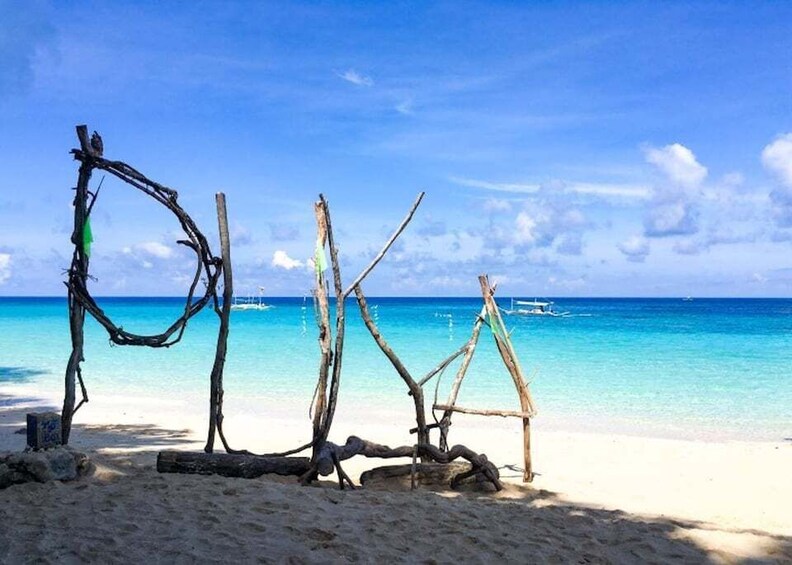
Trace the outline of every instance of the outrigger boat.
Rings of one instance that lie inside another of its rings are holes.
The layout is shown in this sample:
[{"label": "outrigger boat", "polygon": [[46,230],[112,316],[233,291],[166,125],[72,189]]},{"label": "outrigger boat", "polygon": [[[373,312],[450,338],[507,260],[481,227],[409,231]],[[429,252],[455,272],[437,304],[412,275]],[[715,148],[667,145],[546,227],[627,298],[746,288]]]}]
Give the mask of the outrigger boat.
[{"label": "outrigger boat", "polygon": [[501,309],[505,314],[510,315],[535,316],[543,316],[562,317],[570,314],[567,312],[559,313],[554,310],[552,302],[531,301],[515,300],[511,298],[511,307],[509,310]]},{"label": "outrigger boat", "polygon": [[251,296],[243,297],[234,297],[233,302],[231,306],[231,310],[240,310],[244,311],[251,310],[256,310],[261,311],[270,309],[274,307],[273,305],[268,305],[263,302],[263,297],[264,287],[259,287],[259,293],[258,297]]}]

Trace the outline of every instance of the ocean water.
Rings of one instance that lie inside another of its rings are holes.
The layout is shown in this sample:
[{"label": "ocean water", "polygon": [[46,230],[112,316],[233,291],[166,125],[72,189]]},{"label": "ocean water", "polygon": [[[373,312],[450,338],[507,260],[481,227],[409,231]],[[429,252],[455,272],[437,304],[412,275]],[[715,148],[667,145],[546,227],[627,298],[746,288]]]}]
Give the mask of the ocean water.
[{"label": "ocean water", "polygon": [[[615,299],[557,298],[556,309],[574,314],[563,318],[505,316],[505,320],[540,412],[535,425],[567,431],[602,431],[675,438],[781,440],[792,436],[792,303],[790,299]],[[233,311],[225,378],[227,403],[239,398],[254,403],[258,399],[308,405],[313,394],[319,359],[313,303],[302,298],[269,298],[270,311]],[[102,328],[88,317],[83,372],[90,393],[192,398],[200,404],[206,401],[219,319],[207,309],[191,321],[183,341],[167,350],[112,346]],[[62,298],[0,298],[0,390],[12,383],[32,383],[45,391],[62,392],[64,367],[70,351],[66,301]],[[384,336],[417,380],[467,341],[481,302],[474,298],[371,298],[368,302]],[[413,413],[404,384],[375,345],[361,321],[355,301],[347,303],[347,334],[341,395],[343,403],[387,407]],[[520,408],[514,387],[498,355],[489,329],[485,327],[460,395],[459,405],[480,408]],[[159,333],[179,314],[184,302],[175,298],[105,298],[98,301],[119,326],[138,333]],[[443,373],[436,393],[444,401],[458,362]],[[427,399],[434,397],[434,385],[427,385]]]}]

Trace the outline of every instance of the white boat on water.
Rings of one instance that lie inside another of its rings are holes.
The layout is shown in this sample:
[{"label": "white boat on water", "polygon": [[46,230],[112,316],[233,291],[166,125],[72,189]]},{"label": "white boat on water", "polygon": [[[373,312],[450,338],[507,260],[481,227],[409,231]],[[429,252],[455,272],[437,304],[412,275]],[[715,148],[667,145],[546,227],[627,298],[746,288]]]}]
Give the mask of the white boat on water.
[{"label": "white boat on water", "polygon": [[515,300],[511,298],[511,309],[501,309],[505,314],[510,315],[533,316],[542,316],[561,317],[566,316],[570,313],[566,312],[558,313],[553,308],[554,302],[544,302],[536,300],[531,301]]},{"label": "white boat on water", "polygon": [[251,296],[241,297],[235,296],[231,305],[231,310],[244,311],[261,311],[273,308],[275,306],[264,303],[263,300],[264,287],[259,287],[259,292],[258,297]]}]

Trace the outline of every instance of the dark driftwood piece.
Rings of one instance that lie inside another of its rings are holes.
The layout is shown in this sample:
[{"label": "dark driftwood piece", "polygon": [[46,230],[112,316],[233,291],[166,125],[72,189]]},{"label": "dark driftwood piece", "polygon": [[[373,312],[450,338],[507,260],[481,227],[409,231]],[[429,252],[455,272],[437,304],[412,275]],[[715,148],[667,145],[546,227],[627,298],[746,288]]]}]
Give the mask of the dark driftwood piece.
[{"label": "dark driftwood piece", "polygon": [[[393,485],[395,478],[397,483],[401,483],[406,486],[406,480],[409,476],[411,491],[416,485],[427,486],[444,486],[449,485],[459,476],[472,470],[470,463],[453,462],[448,464],[430,463],[423,463],[396,465],[386,465],[362,472],[360,479],[361,485],[368,488],[380,485]],[[462,481],[458,479],[455,485],[459,485]],[[492,484],[488,483],[491,489]]]},{"label": "dark driftwood piece", "polygon": [[157,472],[164,473],[199,474],[206,475],[214,474],[229,477],[254,478],[267,474],[275,474],[287,476],[298,476],[303,474],[309,469],[309,459],[305,457],[263,457],[239,454],[169,451],[161,451],[157,458]]},{"label": "dark driftwood piece", "polygon": [[524,467],[523,482],[531,482],[533,478],[531,455],[530,424],[530,417],[535,415],[536,411],[515,352],[507,333],[494,298],[494,290],[490,285],[486,275],[480,275],[479,280],[485,305],[497,348],[512,378],[520,400],[521,408],[524,414],[522,418],[524,446]]},{"label": "dark driftwood piece", "polygon": [[[222,259],[213,255],[206,238],[200,231],[193,220],[178,203],[178,192],[153,181],[123,162],[104,159],[91,145],[94,139],[98,139],[101,146],[101,138],[95,133],[90,144],[87,140],[87,129],[83,126],[77,126],[82,149],[71,150],[75,159],[92,169],[104,170],[151,197],[175,215],[188,239],[176,242],[194,250],[198,260],[197,268],[186,299],[183,314],[162,333],[154,335],[142,335],[131,333],[116,325],[109,319],[90,294],[83,279],[79,277],[70,277],[66,284],[76,299],[107,331],[111,340],[118,345],[131,345],[155,347],[168,347],[178,342],[182,337],[188,321],[213,299],[217,301],[216,289],[222,269]],[[203,275],[206,285],[204,295],[194,301],[195,291]],[[82,230],[79,234],[79,244],[74,244],[82,247]],[[78,228],[84,228],[84,217],[81,226],[75,226],[75,235]]]},{"label": "dark driftwood piece", "polygon": [[455,462],[447,464],[427,463],[418,463],[413,470],[413,464],[391,465],[387,465],[364,471],[361,475],[361,484],[365,486],[369,482],[384,479],[384,480],[406,476],[415,472],[417,481],[422,479],[440,483],[450,482],[454,476],[471,469],[471,465],[467,463]]},{"label": "dark driftwood piece", "polygon": [[409,372],[381,334],[369,313],[365,297],[359,285],[354,287],[355,293],[362,317],[366,326],[382,352],[389,360],[398,374],[406,384],[414,401],[417,429],[418,444],[429,444],[429,433],[426,422],[423,389],[412,377]]},{"label": "dark driftwood piece", "polygon": [[215,358],[210,377],[210,415],[208,436],[205,451],[210,454],[213,450],[216,430],[227,452],[232,453],[236,451],[230,448],[223,431],[223,397],[224,393],[223,384],[223,377],[230,323],[231,304],[233,297],[233,281],[229,231],[225,195],[218,192],[216,199],[219,235],[221,250],[223,281],[223,301],[218,313],[220,319]]},{"label": "dark driftwood piece", "polygon": [[413,397],[416,419],[416,428],[418,444],[430,444],[429,430],[426,421],[423,386],[427,381],[440,372],[462,353],[460,349],[442,362],[420,381],[416,381],[384,338],[370,315],[366,299],[361,287],[362,281],[383,258],[387,252],[412,219],[425,194],[421,191],[405,217],[377,255],[355,280],[346,292],[354,291],[364,323],[380,349],[390,362],[396,371],[408,387],[409,395]]},{"label": "dark driftwood piece", "polygon": [[[81,369],[80,365],[83,359],[85,308],[79,302],[71,288],[76,287],[85,287],[88,275],[89,258],[85,251],[83,237],[88,208],[88,187],[93,168],[90,161],[86,159],[81,161],[74,201],[74,228],[71,237],[74,248],[71,266],[68,273],[68,297],[69,317],[72,351],[65,371],[65,391],[61,422],[62,444],[68,444],[73,416],[75,411],[76,393],[76,381],[79,377],[82,386]],[[77,132],[82,151],[96,153],[90,146],[86,126],[77,126]],[[88,402],[87,394],[83,385],[83,402]]]},{"label": "dark driftwood piece", "polygon": [[479,475],[491,483],[498,491],[503,488],[497,467],[490,462],[484,454],[478,454],[464,446],[458,444],[445,453],[431,444],[417,444],[417,446],[404,446],[393,448],[367,441],[356,436],[350,436],[344,445],[337,445],[327,441],[321,450],[318,462],[318,472],[323,476],[329,475],[336,467],[336,463],[350,458],[357,455],[373,458],[390,458],[411,457],[415,449],[422,458],[439,463],[447,464],[459,458],[467,460],[471,465],[471,469],[454,477],[451,483],[452,488],[458,487],[459,482],[470,476]]},{"label": "dark driftwood piece", "polygon": [[[64,403],[61,417],[63,444],[68,443],[74,412],[88,399],[79,364],[83,361],[83,328],[86,311],[106,330],[111,341],[118,345],[157,347],[168,347],[180,341],[190,319],[212,300],[222,325],[212,380],[212,425],[219,423],[218,429],[225,445],[222,430],[222,373],[228,325],[228,310],[221,311],[216,289],[223,267],[223,260],[213,255],[206,239],[190,216],[178,205],[178,192],[153,181],[123,162],[106,160],[103,156],[103,141],[95,131],[89,140],[86,126],[80,124],[76,130],[81,148],[72,150],[73,157],[81,163],[74,203],[74,229],[71,239],[75,248],[66,283],[67,287],[72,350],[66,370]],[[163,333],[152,335],[140,335],[129,332],[116,325],[95,302],[87,287],[89,259],[84,239],[85,227],[99,190],[92,194],[92,201],[88,204],[88,184],[93,170],[104,170],[152,198],[175,215],[188,239],[177,241],[193,250],[197,259],[196,270],[186,298],[183,313]],[[226,222],[226,237],[225,250],[227,271],[225,275],[227,288],[231,289],[230,254],[227,238],[227,223],[223,199],[222,221]],[[76,380],[80,383],[83,397],[82,402],[75,407]],[[203,297],[193,299],[202,277],[206,283]]]}]

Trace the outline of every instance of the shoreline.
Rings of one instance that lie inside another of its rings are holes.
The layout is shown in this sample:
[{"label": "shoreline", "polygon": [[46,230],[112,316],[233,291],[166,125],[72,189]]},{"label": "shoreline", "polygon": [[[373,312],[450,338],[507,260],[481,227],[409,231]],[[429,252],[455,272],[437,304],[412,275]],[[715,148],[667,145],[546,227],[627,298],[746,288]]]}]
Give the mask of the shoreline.
[{"label": "shoreline", "polygon": [[[673,420],[660,427],[658,418],[633,418],[614,412],[594,419],[587,415],[550,413],[540,408],[538,415],[532,419],[532,427],[537,433],[588,434],[638,439],[714,443],[783,444],[792,440],[784,433],[772,433],[766,430],[738,436],[728,430],[717,429],[714,425],[696,426],[694,422]],[[122,391],[113,393],[107,390],[107,383],[89,383],[89,402],[83,407],[84,413],[91,412],[99,418],[114,406],[127,407],[131,418],[138,416],[145,419],[157,406],[168,407],[194,418],[196,427],[205,426],[208,419],[208,394],[190,389],[178,397],[166,396],[174,391],[160,391],[158,395],[145,388],[124,387]],[[286,393],[265,394],[259,393],[251,395],[234,389],[233,383],[226,383],[225,406],[226,421],[248,417],[259,419],[270,417],[277,421],[287,420],[299,425],[308,422],[309,400]],[[351,390],[340,395],[336,421],[365,418],[390,421],[392,427],[398,429],[415,427],[412,402],[402,389],[397,396]],[[4,383],[2,392],[8,392],[17,397],[35,398],[39,405],[46,404],[59,413],[63,399],[62,392],[44,391],[42,387],[54,384],[33,380],[23,383]],[[483,417],[455,414],[454,419],[463,421],[474,429],[480,427],[517,428],[512,418]],[[198,413],[207,415],[203,421]],[[427,398],[426,405],[431,406],[431,400]],[[63,386],[59,380],[54,387]]]},{"label": "shoreline", "polygon": [[[792,483],[787,479],[792,470],[792,441],[702,440],[672,439],[586,432],[547,431],[536,425],[532,433],[534,466],[538,475],[529,488],[554,492],[561,499],[650,516],[668,516],[707,523],[724,528],[762,531],[780,536],[792,531]],[[96,398],[77,413],[73,446],[91,452],[118,451],[131,453],[158,450],[160,446],[147,444],[146,433],[153,437],[178,436],[174,449],[202,449],[207,428],[204,406],[199,410],[180,399],[153,400],[117,396]],[[232,445],[258,452],[276,451],[297,446],[310,437],[310,420],[306,416],[248,412],[239,414],[226,410],[226,433]],[[497,418],[479,418],[456,413],[450,436],[450,444],[462,443],[478,452],[483,452],[502,469],[506,482],[519,483],[520,474],[504,467],[521,464],[521,433],[514,421]],[[24,413],[54,404],[36,394],[34,385],[20,385],[0,392],[0,450],[18,450],[24,447],[24,436],[12,433],[24,424]],[[404,427],[385,418],[373,422],[365,411],[352,412],[346,406],[335,422],[330,439],[342,443],[350,434],[393,446],[412,442]],[[113,437],[92,433],[117,429],[143,430],[140,441],[135,445],[113,445]],[[344,463],[345,469],[356,482],[361,471],[387,463],[358,457]],[[154,465],[151,455],[145,465]]]}]

